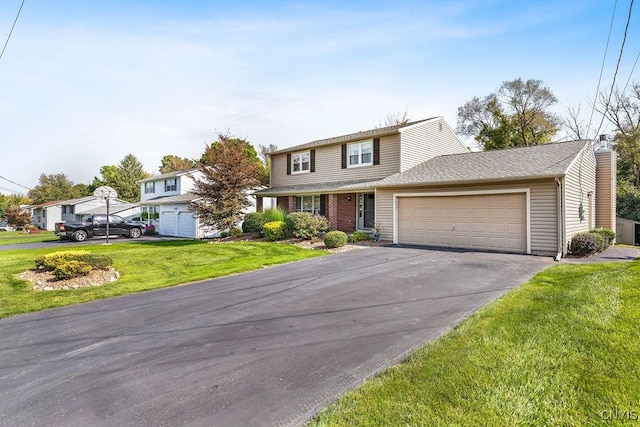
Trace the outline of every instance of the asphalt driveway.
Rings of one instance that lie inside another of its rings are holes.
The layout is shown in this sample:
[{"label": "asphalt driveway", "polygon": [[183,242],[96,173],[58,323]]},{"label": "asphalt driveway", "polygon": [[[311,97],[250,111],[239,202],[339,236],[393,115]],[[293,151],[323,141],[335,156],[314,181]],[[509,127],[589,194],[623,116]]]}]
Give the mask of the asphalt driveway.
[{"label": "asphalt driveway", "polygon": [[366,378],[398,362],[413,350],[444,333],[473,312],[553,263],[550,258],[515,255],[393,247],[374,247],[293,263],[228,277],[0,320],[0,425],[22,426],[139,425],[167,426],[180,424],[209,426],[300,425],[341,394],[360,385]]}]

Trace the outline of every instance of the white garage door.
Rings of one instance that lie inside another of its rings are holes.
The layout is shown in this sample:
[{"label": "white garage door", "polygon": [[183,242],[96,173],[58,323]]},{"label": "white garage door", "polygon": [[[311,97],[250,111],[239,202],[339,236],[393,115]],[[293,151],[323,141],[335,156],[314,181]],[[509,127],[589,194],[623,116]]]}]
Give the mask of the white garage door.
[{"label": "white garage door", "polygon": [[398,243],[485,249],[514,252],[526,252],[527,247],[526,236],[526,202],[525,193],[446,196],[398,197]]},{"label": "white garage door", "polygon": [[162,211],[160,218],[160,234],[167,236],[176,236],[176,217],[174,211]]},{"label": "white garage door", "polygon": [[196,238],[196,224],[195,219],[192,212],[186,211],[179,211],[178,214],[177,232],[177,236],[183,237]]}]

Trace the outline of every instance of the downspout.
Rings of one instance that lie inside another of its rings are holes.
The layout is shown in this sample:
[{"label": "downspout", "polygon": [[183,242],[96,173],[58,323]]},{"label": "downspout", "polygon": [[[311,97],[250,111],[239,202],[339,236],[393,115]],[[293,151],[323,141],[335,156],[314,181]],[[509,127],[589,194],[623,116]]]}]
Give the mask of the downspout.
[{"label": "downspout", "polygon": [[559,262],[562,257],[564,244],[564,214],[563,216],[564,205],[562,202],[562,182],[560,178],[554,178],[557,185],[557,223],[558,227],[557,234],[558,232],[557,247],[558,252],[554,260]]}]

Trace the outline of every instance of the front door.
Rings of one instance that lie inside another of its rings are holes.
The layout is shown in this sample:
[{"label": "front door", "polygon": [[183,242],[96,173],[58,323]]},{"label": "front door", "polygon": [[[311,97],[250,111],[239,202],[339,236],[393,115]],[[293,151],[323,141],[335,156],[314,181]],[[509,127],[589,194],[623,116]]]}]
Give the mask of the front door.
[{"label": "front door", "polygon": [[367,229],[372,228],[375,221],[375,197],[374,193],[360,193],[358,200],[358,229]]}]

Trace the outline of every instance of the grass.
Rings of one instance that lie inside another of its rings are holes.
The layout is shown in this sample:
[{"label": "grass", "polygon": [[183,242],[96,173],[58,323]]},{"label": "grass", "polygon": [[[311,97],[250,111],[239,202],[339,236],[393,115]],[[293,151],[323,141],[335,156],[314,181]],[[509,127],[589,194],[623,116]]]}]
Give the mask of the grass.
[{"label": "grass", "polygon": [[629,263],[559,265],[541,272],[528,282],[469,318],[443,337],[414,353],[405,361],[365,383],[362,387],[344,396],[324,410],[310,425],[317,426],[541,426],[626,425],[640,422],[640,261]]},{"label": "grass", "polygon": [[27,243],[45,242],[50,241],[58,240],[53,231],[45,231],[33,234],[30,234],[19,231],[10,231],[8,232],[0,232],[0,245],[5,245]]},{"label": "grass", "polygon": [[[197,241],[177,241],[166,241],[126,243],[107,245],[97,245],[83,248],[94,254],[103,254],[112,257],[114,261],[114,268],[121,273],[121,278],[115,282],[97,287],[83,288],[70,291],[52,291],[36,292],[31,289],[30,283],[19,279],[16,275],[34,267],[34,261],[36,257],[56,251],[49,249],[16,250],[2,251],[0,258],[0,318],[12,315],[68,305],[137,292],[144,291],[252,270],[263,267],[322,255],[326,252],[301,248],[293,245],[258,242],[244,242],[217,244],[209,244]],[[58,250],[69,250],[68,246]]]}]

